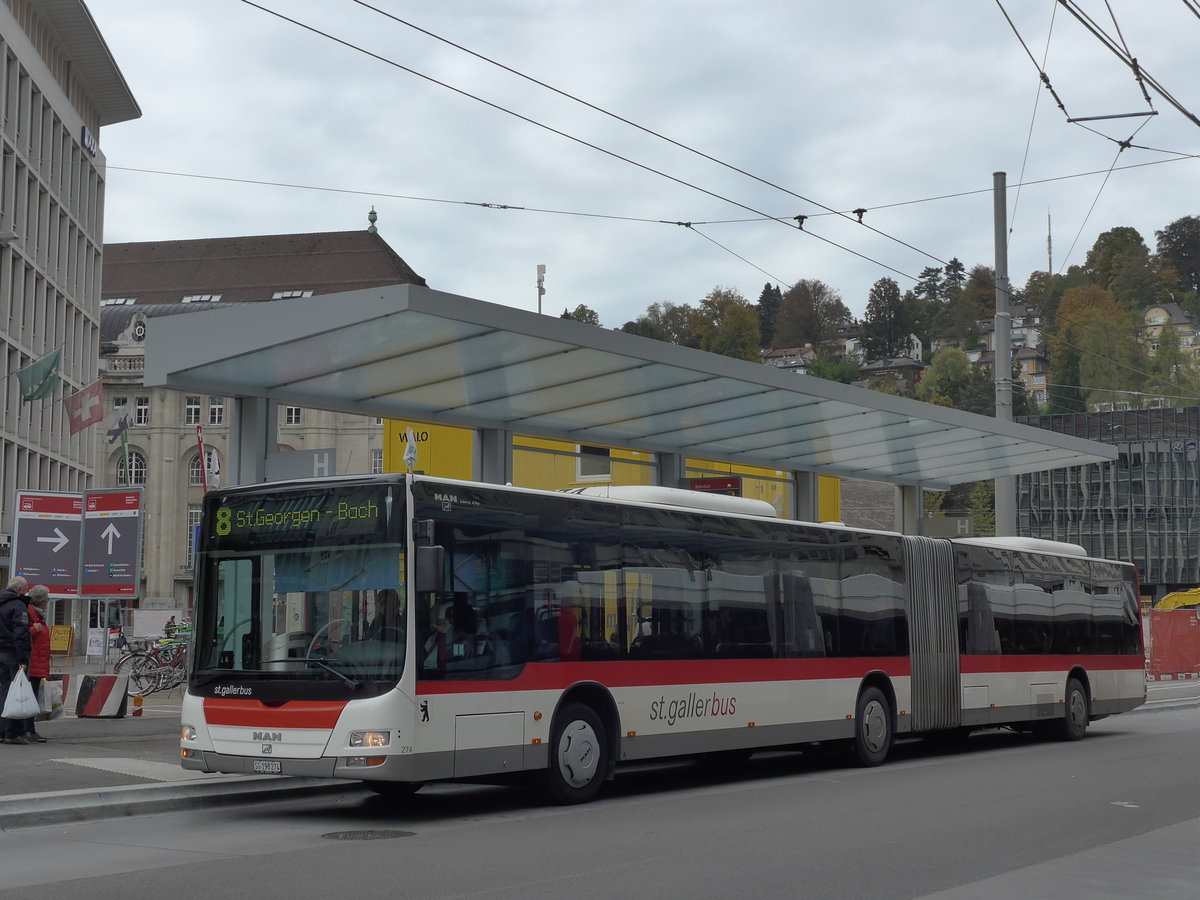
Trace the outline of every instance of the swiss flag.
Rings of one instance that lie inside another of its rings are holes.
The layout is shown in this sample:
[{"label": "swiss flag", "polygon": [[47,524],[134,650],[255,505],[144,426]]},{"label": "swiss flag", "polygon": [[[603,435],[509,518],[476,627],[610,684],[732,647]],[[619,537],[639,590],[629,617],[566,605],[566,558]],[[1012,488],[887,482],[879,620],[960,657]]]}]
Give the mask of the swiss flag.
[{"label": "swiss flag", "polygon": [[70,434],[73,435],[91,425],[101,422],[104,418],[103,403],[103,392],[101,380],[97,380],[87,387],[67,397],[64,402],[70,421]]}]

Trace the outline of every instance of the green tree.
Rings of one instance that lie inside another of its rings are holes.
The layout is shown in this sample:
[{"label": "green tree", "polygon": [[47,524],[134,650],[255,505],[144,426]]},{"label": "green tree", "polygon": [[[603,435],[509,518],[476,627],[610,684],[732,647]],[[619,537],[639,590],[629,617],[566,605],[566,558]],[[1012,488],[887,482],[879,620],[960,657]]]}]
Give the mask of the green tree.
[{"label": "green tree", "polygon": [[959,408],[972,376],[972,365],[965,351],[955,347],[944,347],[933,356],[929,366],[924,371],[916,389],[918,399],[928,402],[939,402],[937,398],[942,398],[945,402],[939,404]]},{"label": "green tree", "polygon": [[760,294],[758,305],[760,324],[760,333],[764,342],[769,344],[775,337],[777,315],[782,302],[782,292],[779,286],[767,283]]},{"label": "green tree", "polygon": [[911,325],[908,320],[898,285],[894,280],[886,277],[876,281],[869,292],[867,305],[861,328],[860,337],[865,358],[867,362],[906,356],[911,352]]},{"label": "green tree", "polygon": [[600,327],[601,323],[598,313],[584,304],[580,304],[572,311],[564,310],[559,318],[572,320]]},{"label": "green tree", "polygon": [[994,482],[989,480],[977,482],[973,485],[967,498],[967,513],[973,524],[973,532],[976,537],[995,536]]},{"label": "green tree", "polygon": [[1185,291],[1200,295],[1200,216],[1191,215],[1175,220],[1160,231],[1155,231],[1156,249],[1160,264],[1169,266],[1175,271],[1180,287]]},{"label": "green tree", "polygon": [[849,385],[858,379],[858,366],[856,362],[842,353],[834,353],[823,350],[817,350],[807,369],[807,373],[812,376]]},{"label": "green tree", "polygon": [[738,291],[717,286],[699,304],[700,335],[700,348],[717,354],[750,361],[760,361],[761,340],[757,307],[749,303]]},{"label": "green tree", "polygon": [[1102,233],[1087,254],[1085,268],[1092,282],[1109,291],[1119,305],[1130,310],[1138,310],[1155,301],[1158,285],[1158,281],[1149,250],[1141,236],[1134,228],[1123,226]]},{"label": "green tree", "polygon": [[781,347],[802,346],[806,343],[811,343],[815,349],[833,338],[838,329],[850,324],[854,319],[837,292],[821,281],[805,279],[799,281],[783,294],[776,322],[776,329],[772,338],[772,346]]}]

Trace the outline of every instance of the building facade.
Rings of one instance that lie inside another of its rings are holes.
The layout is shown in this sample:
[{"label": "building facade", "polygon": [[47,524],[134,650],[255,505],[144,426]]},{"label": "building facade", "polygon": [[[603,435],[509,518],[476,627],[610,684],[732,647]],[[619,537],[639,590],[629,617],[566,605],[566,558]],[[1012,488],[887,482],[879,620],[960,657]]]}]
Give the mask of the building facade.
[{"label": "building facade", "polygon": [[[12,572],[11,543],[15,491],[79,492],[94,487],[95,438],[90,429],[72,435],[62,398],[96,380],[106,162],[99,146],[101,128],[140,117],[140,111],[85,5],[79,0],[4,0],[0,5],[0,370],[5,375],[0,410],[0,575],[6,579]],[[55,390],[43,399],[24,401],[15,373],[57,350],[61,353]],[[71,610],[55,607],[60,622]]]},{"label": "building facade", "polygon": [[1116,445],[1120,454],[1115,462],[1034,473],[1017,477],[1018,530],[1020,535],[1079,543],[1092,555],[1130,561],[1137,565],[1143,595],[1156,599],[1169,592],[1200,585],[1200,406],[1089,413],[1022,417],[1017,421],[1065,434]]}]

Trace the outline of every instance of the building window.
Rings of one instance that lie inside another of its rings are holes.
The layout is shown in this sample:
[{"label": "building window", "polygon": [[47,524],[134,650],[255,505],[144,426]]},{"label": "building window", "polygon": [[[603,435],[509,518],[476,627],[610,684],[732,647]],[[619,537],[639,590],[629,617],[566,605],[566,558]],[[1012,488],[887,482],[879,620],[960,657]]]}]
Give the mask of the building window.
[{"label": "building window", "polygon": [[201,506],[189,506],[187,510],[187,530],[185,536],[185,566],[189,569],[193,567],[198,528],[201,520]]},{"label": "building window", "polygon": [[374,425],[378,426],[382,426],[384,422],[383,417],[374,417]]},{"label": "building window", "polygon": [[223,397],[217,396],[213,396],[209,398],[209,425],[221,425],[224,421],[224,402]]},{"label": "building window", "polygon": [[112,399],[112,409],[116,409],[127,405],[128,398],[123,396],[114,396]]},{"label": "building window", "polygon": [[313,296],[313,290],[286,290],[273,292],[272,300],[303,298]]},{"label": "building window", "polygon": [[201,422],[201,405],[200,398],[196,396],[187,396],[185,399],[185,425],[199,425]]},{"label": "building window", "polygon": [[[189,464],[189,478],[188,483],[192,486],[200,486],[204,484],[203,473],[201,469],[201,457],[198,452],[192,458]],[[213,461],[216,451],[210,448],[205,451],[205,458],[209,473],[214,471],[214,466]]]},{"label": "building window", "polygon": [[137,298],[135,297],[128,297],[124,298],[114,298],[102,299],[100,303],[101,307],[124,305],[131,305],[135,303]]},{"label": "building window", "polygon": [[[129,450],[127,454],[122,454],[118,457],[117,480],[119,485],[142,485],[146,483],[147,472],[146,457],[138,451]],[[128,475],[126,465],[128,459]]]},{"label": "building window", "polygon": [[150,408],[150,397],[137,397],[135,400],[135,408],[134,425],[143,426],[149,424]]},{"label": "building window", "polygon": [[577,480],[599,480],[611,478],[611,467],[610,450],[606,448],[584,445],[577,445]]},{"label": "building window", "polygon": [[383,449],[374,449],[370,451],[370,470],[371,474],[381,474],[383,471]]},{"label": "building window", "polygon": [[285,409],[285,425],[301,425],[301,407],[287,406]]},{"label": "building window", "polygon": [[219,302],[222,296],[221,294],[198,294],[196,295],[188,295],[183,297],[181,302],[185,303],[202,302]]}]

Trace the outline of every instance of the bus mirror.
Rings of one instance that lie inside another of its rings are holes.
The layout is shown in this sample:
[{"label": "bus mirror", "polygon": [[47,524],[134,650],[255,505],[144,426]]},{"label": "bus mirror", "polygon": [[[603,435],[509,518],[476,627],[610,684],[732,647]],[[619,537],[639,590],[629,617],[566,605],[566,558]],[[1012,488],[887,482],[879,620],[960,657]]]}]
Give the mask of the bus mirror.
[{"label": "bus mirror", "polygon": [[415,578],[414,582],[416,593],[443,591],[444,553],[444,547],[435,545],[433,546],[419,546],[415,548],[416,553],[415,564]]}]

